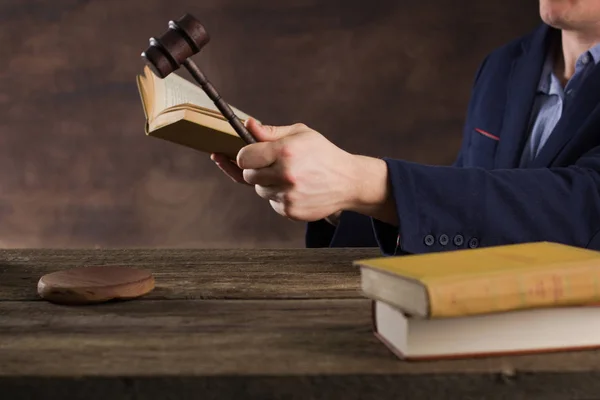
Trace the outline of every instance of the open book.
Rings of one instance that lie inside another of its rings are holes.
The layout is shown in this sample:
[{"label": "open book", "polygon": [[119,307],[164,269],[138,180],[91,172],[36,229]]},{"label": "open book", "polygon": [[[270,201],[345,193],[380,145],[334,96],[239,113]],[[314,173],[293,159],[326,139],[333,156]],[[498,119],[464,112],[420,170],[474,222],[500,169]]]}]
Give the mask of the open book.
[{"label": "open book", "polygon": [[[234,161],[237,153],[245,144],[226,119],[216,107],[213,102],[200,87],[185,79],[173,73],[162,79],[154,75],[146,65],[143,74],[136,77],[146,121],[145,131],[147,135],[159,138],[203,152],[210,153],[216,152],[228,155]],[[249,115],[231,106],[232,110],[242,122],[248,119]]]}]

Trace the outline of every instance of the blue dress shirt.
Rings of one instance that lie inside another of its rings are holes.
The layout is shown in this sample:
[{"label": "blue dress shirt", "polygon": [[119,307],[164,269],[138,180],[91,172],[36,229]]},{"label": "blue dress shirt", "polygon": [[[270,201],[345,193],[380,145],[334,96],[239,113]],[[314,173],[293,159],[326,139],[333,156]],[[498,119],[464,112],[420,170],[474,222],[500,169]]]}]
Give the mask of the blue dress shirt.
[{"label": "blue dress shirt", "polygon": [[600,43],[579,56],[576,62],[575,72],[564,88],[559,79],[553,72],[554,61],[554,53],[550,51],[545,61],[539,83],[535,100],[532,111],[532,117],[530,127],[530,135],[523,152],[521,160],[521,167],[526,167],[537,155],[551,134],[562,115],[565,108],[569,106],[572,99],[577,93],[589,73],[600,60]]}]

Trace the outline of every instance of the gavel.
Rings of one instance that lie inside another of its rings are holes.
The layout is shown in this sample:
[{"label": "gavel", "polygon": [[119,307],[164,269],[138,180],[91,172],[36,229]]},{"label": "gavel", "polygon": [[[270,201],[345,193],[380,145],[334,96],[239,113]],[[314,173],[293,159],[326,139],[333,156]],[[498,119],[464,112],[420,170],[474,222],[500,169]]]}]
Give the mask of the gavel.
[{"label": "gavel", "polygon": [[162,79],[179,68],[182,63],[194,79],[200,86],[231,125],[239,136],[248,144],[258,142],[248,131],[214,87],[190,57],[198,52],[209,42],[210,38],[204,26],[190,14],[186,14],[179,19],[168,23],[168,30],[158,38],[152,36],[149,40],[150,46],[141,54],[147,65],[156,76]]}]

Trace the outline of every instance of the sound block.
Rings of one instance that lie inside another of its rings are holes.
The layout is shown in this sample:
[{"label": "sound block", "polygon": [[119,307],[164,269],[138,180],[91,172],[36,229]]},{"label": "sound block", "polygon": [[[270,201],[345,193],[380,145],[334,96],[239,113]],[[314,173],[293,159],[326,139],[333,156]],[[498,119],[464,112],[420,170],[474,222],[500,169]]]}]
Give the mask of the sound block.
[{"label": "sound block", "polygon": [[116,300],[137,298],[151,292],[155,286],[154,278],[149,272],[131,267],[121,266],[84,266],[55,272],[43,276],[39,279],[37,290],[41,298],[53,303],[74,305],[99,303]]}]

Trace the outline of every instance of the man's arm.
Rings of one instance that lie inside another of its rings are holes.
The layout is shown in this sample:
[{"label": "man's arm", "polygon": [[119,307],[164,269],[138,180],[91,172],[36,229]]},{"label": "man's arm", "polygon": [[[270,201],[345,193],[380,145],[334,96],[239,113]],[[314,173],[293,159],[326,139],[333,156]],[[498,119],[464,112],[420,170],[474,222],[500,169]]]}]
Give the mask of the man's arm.
[{"label": "man's arm", "polygon": [[[401,250],[411,253],[420,253],[481,246],[491,246],[513,243],[539,241],[554,241],[582,247],[599,248],[600,242],[600,146],[590,151],[573,166],[559,168],[487,170],[478,168],[464,168],[422,165],[399,160],[385,159],[391,191],[388,195],[394,198],[393,211],[384,202],[357,205],[356,209],[378,219],[390,222],[398,218],[400,224],[397,232],[390,232],[389,227],[375,221],[376,235],[390,242],[399,234]],[[395,251],[393,245],[381,250],[390,255]],[[450,240],[444,246],[440,240],[443,235]],[[380,188],[371,190],[385,190],[379,181]]]},{"label": "man's arm", "polygon": [[[305,244],[307,248],[326,247],[384,247],[384,244],[378,242],[375,237],[372,222],[370,217],[350,211],[336,212],[326,217],[307,224],[305,239]],[[242,184],[249,185],[244,178],[243,172],[236,163],[230,160],[223,154],[212,154],[211,158],[220,169],[234,181]]]},{"label": "man's arm", "polygon": [[[337,215],[325,219],[307,223],[305,235],[305,244],[307,248],[318,247],[379,247],[391,254],[406,254],[399,247],[399,240],[397,227],[362,214],[350,211],[343,211]],[[470,135],[464,127],[463,132],[463,140],[453,167],[463,167],[463,156],[469,144]],[[472,94],[475,92],[479,78],[489,59],[489,55],[482,60],[475,73],[471,90]],[[467,109],[466,118],[468,119],[476,102],[471,98]],[[390,209],[391,202],[387,202],[387,209]]]},{"label": "man's arm", "polygon": [[[317,132],[301,124],[284,127],[268,127],[252,122],[249,126],[261,142],[244,147],[238,155],[237,163],[242,170],[245,181],[254,186],[258,195],[268,200],[276,212],[291,219],[301,221],[320,221],[340,209],[351,211],[349,217],[362,214],[370,217],[378,244],[386,254],[394,254],[398,236],[401,250],[410,254],[453,249],[536,241],[553,241],[584,247],[600,247],[599,229],[600,225],[600,147],[593,149],[570,167],[530,169],[502,169],[488,170],[476,167],[428,166],[400,160],[378,159],[350,154],[338,148]],[[333,237],[352,233],[351,229],[342,229],[343,215]],[[350,228],[366,222],[361,216]]]},{"label": "man's arm", "polygon": [[[381,160],[358,156],[356,171],[358,180],[365,183],[351,208],[353,212],[371,217],[376,241],[385,254],[420,253],[523,242],[544,241],[560,242],[581,247],[600,248],[600,146],[590,151],[572,166],[557,168],[487,170],[481,168],[429,166],[399,160],[387,159]],[[368,230],[367,222],[362,226]]]}]

